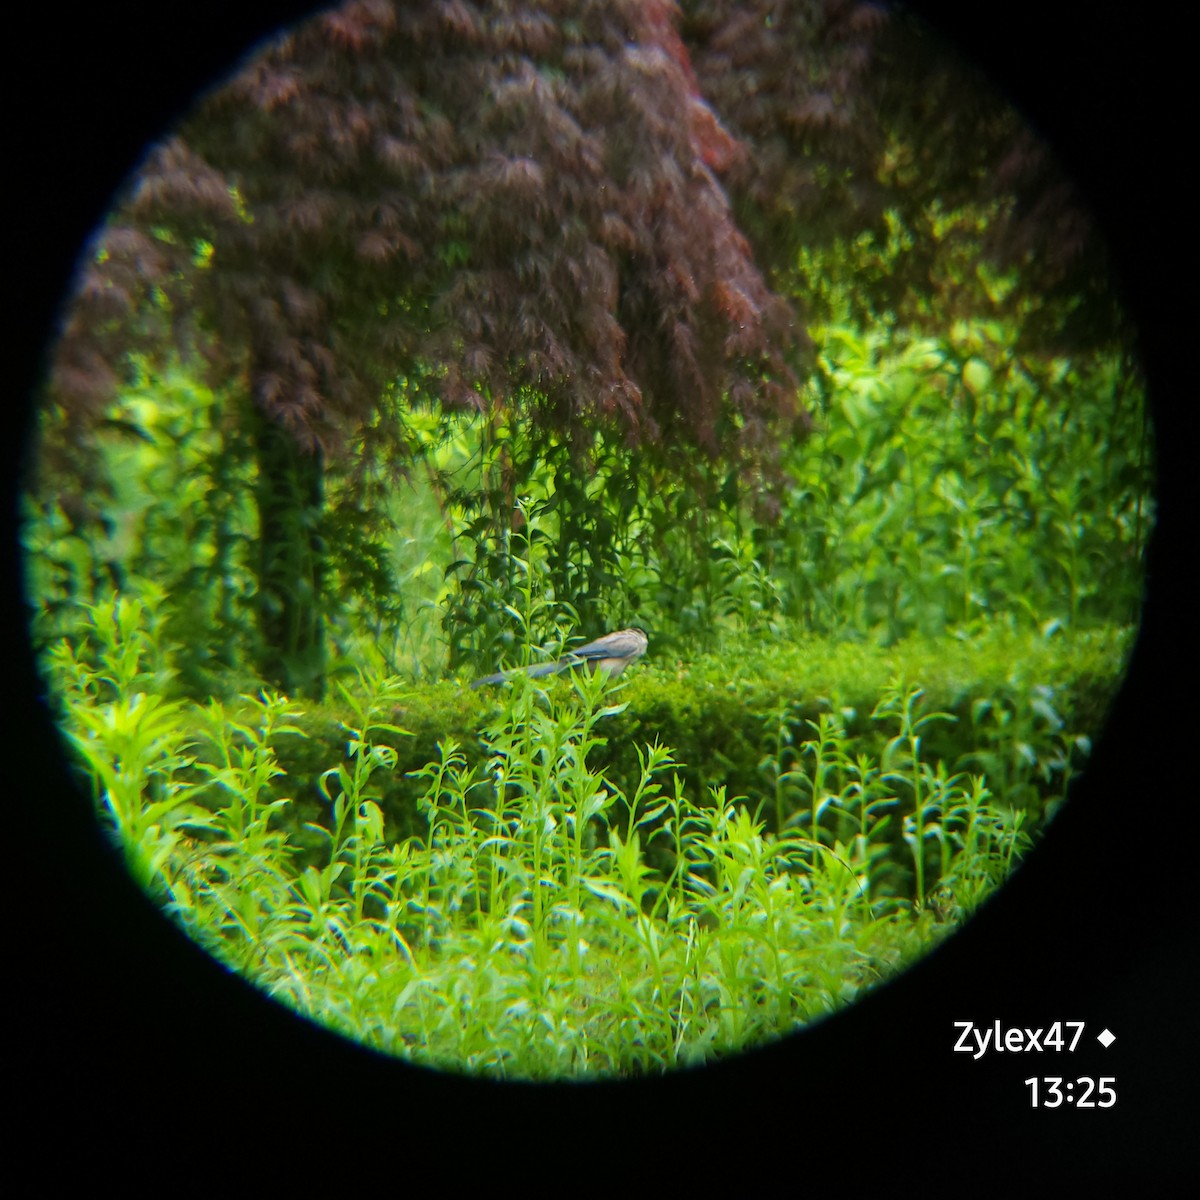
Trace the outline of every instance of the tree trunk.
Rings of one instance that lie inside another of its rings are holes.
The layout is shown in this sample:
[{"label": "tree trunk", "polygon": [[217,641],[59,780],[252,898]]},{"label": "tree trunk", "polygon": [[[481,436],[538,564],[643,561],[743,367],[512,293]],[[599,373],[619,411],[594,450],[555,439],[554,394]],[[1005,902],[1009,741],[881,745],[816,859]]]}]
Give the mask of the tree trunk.
[{"label": "tree trunk", "polygon": [[260,640],[258,669],[263,679],[291,695],[303,695],[315,699],[323,698],[326,660],[322,592],[325,550],[321,532],[323,500],[323,462],[319,451],[304,453],[290,433],[251,402],[251,430],[258,471],[256,501],[259,517],[258,592],[255,603]]}]

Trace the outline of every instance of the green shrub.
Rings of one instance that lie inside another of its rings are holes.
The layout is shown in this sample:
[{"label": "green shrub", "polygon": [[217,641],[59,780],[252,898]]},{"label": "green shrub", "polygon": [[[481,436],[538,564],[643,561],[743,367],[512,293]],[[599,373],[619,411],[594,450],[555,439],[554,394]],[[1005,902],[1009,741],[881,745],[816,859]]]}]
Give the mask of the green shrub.
[{"label": "green shrub", "polygon": [[[407,695],[401,680],[367,677],[341,687],[341,744],[314,779],[321,805],[308,854],[298,855],[287,818],[294,801],[277,790],[306,783],[280,766],[285,749],[312,743],[299,736],[311,715],[270,694],[243,698],[235,716],[221,702],[166,701],[142,690],[155,676],[152,608],[123,599],[89,609],[90,627],[58,648],[49,663],[77,760],[138,879],[200,943],[283,1002],[367,1045],[438,1067],[523,1079],[656,1072],[744,1050],[834,1011],[932,945],[996,888],[1026,845],[1016,813],[995,803],[985,776],[951,773],[923,747],[925,732],[953,724],[948,713],[928,710],[917,685],[885,684],[871,719],[884,727],[874,750],[851,734],[846,712],[828,709],[809,722],[807,745],[791,736],[799,712],[785,710],[766,726],[774,747],[757,808],[712,785],[695,797],[665,744],[630,741],[637,685],[594,676],[560,677],[544,688],[524,674],[489,699],[469,698],[484,725],[475,761],[450,737],[411,775],[420,821],[407,837],[389,839],[384,809],[410,734],[394,717]],[[617,742],[633,745],[638,767],[627,785],[598,764]],[[917,880],[908,900],[893,887],[898,869]],[[759,815],[774,806],[774,830]]]}]

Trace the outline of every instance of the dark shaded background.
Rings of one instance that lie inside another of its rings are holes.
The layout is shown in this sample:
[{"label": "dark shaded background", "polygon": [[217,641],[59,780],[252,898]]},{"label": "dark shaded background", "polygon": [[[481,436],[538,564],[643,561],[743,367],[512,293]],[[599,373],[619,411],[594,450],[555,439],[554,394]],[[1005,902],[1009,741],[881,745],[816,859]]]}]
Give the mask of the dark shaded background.
[{"label": "dark shaded background", "polygon": [[[1161,519],[1149,558],[1147,615],[1132,668],[1086,777],[1030,862],[962,936],[850,1011],[771,1050],[716,1068],[643,1084],[506,1087],[427,1074],[366,1053],[289,1015],[217,966],[150,908],[101,841],[87,803],[69,788],[25,642],[13,521],[28,402],[80,242],[107,208],[113,190],[198,87],[225,74],[257,38],[304,5],[230,2],[145,11],[127,2],[87,8],[22,10],[29,24],[10,37],[8,190],[18,201],[5,245],[8,351],[19,370],[6,412],[4,658],[14,713],[4,724],[3,794],[15,882],[7,886],[10,1085],[22,1121],[10,1143],[51,1176],[78,1167],[113,1184],[135,1178],[179,1192],[248,1187],[259,1172],[269,1191],[329,1169],[348,1187],[380,1179],[406,1191],[436,1169],[438,1184],[559,1192],[595,1181],[609,1190],[716,1192],[726,1172],[744,1188],[856,1191],[870,1180],[936,1196],[983,1185],[1195,1178],[1194,1126],[1183,1122],[1196,1090],[1196,935],[1183,901],[1196,853],[1188,824],[1196,797],[1190,724],[1196,720],[1190,571],[1195,537],[1184,459],[1195,451],[1183,418],[1195,395],[1193,102],[1187,98],[1178,7],[1013,0],[1003,5],[915,4],[979,60],[1056,147],[1105,227],[1142,333],[1159,437]],[[997,1021],[1025,1028],[1083,1019],[1089,1028],[1076,1055],[990,1055],[978,1061],[953,1052],[956,1020]],[[1115,1109],[1031,1111],[1023,1079],[1032,1076],[1116,1076]],[[1118,1035],[1108,1052],[1092,1040],[1104,1025]]]}]

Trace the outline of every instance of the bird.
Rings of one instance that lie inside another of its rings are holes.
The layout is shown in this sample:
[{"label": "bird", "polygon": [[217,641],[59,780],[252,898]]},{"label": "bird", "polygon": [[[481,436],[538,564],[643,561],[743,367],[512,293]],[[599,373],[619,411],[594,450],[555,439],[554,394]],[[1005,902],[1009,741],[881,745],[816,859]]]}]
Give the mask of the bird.
[{"label": "bird", "polygon": [[[591,672],[602,671],[610,677],[616,677],[631,663],[645,654],[648,644],[647,633],[639,627],[631,627],[610,633],[569,651],[553,662],[543,663],[524,669],[525,673],[534,678],[560,673],[565,670],[586,666]],[[473,688],[506,682],[517,670],[496,673],[472,682]]]}]

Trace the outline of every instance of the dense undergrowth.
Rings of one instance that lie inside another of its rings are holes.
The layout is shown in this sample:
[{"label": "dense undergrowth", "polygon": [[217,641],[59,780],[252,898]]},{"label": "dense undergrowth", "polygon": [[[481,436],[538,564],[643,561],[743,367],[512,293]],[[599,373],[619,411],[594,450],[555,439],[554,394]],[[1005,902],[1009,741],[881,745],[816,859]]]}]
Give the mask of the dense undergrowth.
[{"label": "dense undergrowth", "polygon": [[[686,661],[715,650],[732,630],[774,647],[802,633],[876,645],[1006,626],[1019,631],[1132,624],[1141,606],[1141,558],[1153,521],[1150,439],[1139,373],[1116,351],[1073,361],[1019,351],[1014,327],[979,320],[957,323],[940,338],[836,324],[813,332],[821,352],[802,399],[817,419],[816,432],[786,451],[783,477],[770,493],[775,516],[768,520],[733,467],[698,463],[694,480],[668,476],[598,434],[586,470],[533,431],[428,408],[417,390],[395,394],[412,441],[407,479],[374,478],[364,493],[348,486],[355,470],[328,469],[321,512],[310,514],[328,556],[320,605],[331,648],[327,674],[351,676],[362,666],[427,682],[477,674],[569,633],[641,624],[660,652]],[[262,647],[255,606],[263,592],[254,492],[255,467],[236,421],[237,394],[207,387],[193,364],[161,371],[141,362],[94,439],[105,486],[103,532],[63,509],[52,486],[29,496],[25,529],[35,642],[41,649],[74,632],[77,605],[156,589],[172,599],[160,608],[163,632],[178,644],[179,689],[198,698],[257,690]]]},{"label": "dense undergrowth", "polygon": [[[138,880],[201,945],[297,1011],[380,1050],[448,1068],[531,1079],[657,1071],[735,1052],[823,1018],[919,955],[968,917],[1006,878],[1083,767],[1127,658],[1140,595],[1140,560],[1153,516],[1141,385],[1115,352],[1076,363],[1020,352],[1009,327],[979,321],[931,338],[828,327],[806,398],[819,420],[809,443],[789,449],[774,521],[756,512],[749,490],[712,464],[692,480],[662,478],[598,437],[591,473],[572,470],[564,447],[500,438],[474,418],[412,408],[410,478],[357,496],[331,468],[318,525],[329,551],[321,614],[331,645],[324,699],[263,683],[253,462],[230,414],[236,401],[203,386],[184,364],[163,376],[141,365],[95,446],[113,482],[101,538],[47,491],[28,497],[25,531],[34,642],[82,777]],[[570,637],[636,621],[650,631],[650,653],[614,693],[584,678],[470,691],[471,677],[557,651]],[[497,483],[517,469],[522,491],[515,511]]]},{"label": "dense undergrowth", "polygon": [[[631,718],[614,685],[586,675],[544,691],[522,676],[484,723],[482,759],[473,765],[452,739],[417,774],[422,831],[399,841],[385,836],[382,788],[397,766],[395,713],[404,683],[367,675],[342,688],[343,747],[316,780],[282,779],[285,788],[316,786],[325,818],[308,826],[324,852],[298,855],[284,819],[295,795],[280,795],[280,747],[302,737],[303,707],[271,693],[242,699],[237,710],[162,695],[172,669],[149,605],[121,598],[89,610],[87,635],[55,649],[50,668],[60,687],[63,725],[134,874],[196,940],[292,1008],[375,1048],[439,1066],[523,1079],[636,1072],[693,1064],[763,1042],[827,1015],[931,946],[994,890],[1027,845],[1022,814],[992,795],[985,772],[954,772],[923,754],[922,739],[950,715],[927,709],[914,685],[885,686],[874,716],[888,735],[874,756],[848,739],[833,713],[819,718],[809,754],[775,758],[773,771],[805,797],[769,830],[779,792],[737,799],[718,787],[701,797],[688,792],[669,746],[643,743],[633,786],[620,788],[592,763]],[[914,883],[906,898],[891,885],[899,845]]]}]

